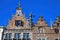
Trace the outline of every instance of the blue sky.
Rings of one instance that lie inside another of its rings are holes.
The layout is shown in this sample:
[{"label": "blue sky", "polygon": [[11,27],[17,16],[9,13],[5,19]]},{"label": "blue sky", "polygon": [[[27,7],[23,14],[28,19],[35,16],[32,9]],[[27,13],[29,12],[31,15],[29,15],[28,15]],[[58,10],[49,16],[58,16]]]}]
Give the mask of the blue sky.
[{"label": "blue sky", "polygon": [[[39,16],[43,16],[45,20],[48,24],[49,26],[50,24],[50,19],[52,19],[53,23],[55,21],[56,17],[56,16],[60,16],[60,0],[20,0],[20,3],[23,10],[22,9],[23,14],[26,14],[26,18],[28,18],[28,16],[32,11],[32,13],[34,17],[33,18],[33,22],[37,22]],[[18,5],[19,0],[0,0],[0,26],[4,26],[8,24],[8,20],[12,18],[12,15],[14,15],[16,10],[16,8]]]}]

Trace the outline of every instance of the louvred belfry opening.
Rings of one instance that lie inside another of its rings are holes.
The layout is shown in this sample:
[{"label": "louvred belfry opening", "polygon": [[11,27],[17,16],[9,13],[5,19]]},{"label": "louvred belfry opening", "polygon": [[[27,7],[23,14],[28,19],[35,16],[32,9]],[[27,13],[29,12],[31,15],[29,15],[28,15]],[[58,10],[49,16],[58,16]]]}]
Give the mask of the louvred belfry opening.
[{"label": "louvred belfry opening", "polygon": [[54,29],[55,34],[56,33],[59,33],[59,29]]}]

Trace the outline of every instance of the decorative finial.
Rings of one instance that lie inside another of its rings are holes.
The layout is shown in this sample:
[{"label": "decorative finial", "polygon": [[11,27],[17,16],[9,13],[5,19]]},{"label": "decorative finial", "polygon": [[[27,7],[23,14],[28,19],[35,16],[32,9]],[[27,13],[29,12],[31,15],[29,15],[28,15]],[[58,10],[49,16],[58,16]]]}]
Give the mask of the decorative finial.
[{"label": "decorative finial", "polygon": [[20,7],[20,0],[18,3],[18,7]]},{"label": "decorative finial", "polygon": [[30,17],[29,20],[30,23],[29,24],[31,28],[33,26],[32,19],[32,15],[33,17],[32,13],[32,11],[29,16]]},{"label": "decorative finial", "polygon": [[53,24],[52,19],[50,19],[50,24],[52,30],[53,28]]},{"label": "decorative finial", "polygon": [[31,11],[29,16],[32,18],[32,13]]},{"label": "decorative finial", "polygon": [[22,9],[20,4],[20,0],[18,3],[18,7],[15,9],[20,10]]},{"label": "decorative finial", "polygon": [[40,15],[39,20],[43,21],[44,20],[42,15],[41,17]]},{"label": "decorative finial", "polygon": [[58,17],[55,19],[60,20],[60,16],[56,16]]}]

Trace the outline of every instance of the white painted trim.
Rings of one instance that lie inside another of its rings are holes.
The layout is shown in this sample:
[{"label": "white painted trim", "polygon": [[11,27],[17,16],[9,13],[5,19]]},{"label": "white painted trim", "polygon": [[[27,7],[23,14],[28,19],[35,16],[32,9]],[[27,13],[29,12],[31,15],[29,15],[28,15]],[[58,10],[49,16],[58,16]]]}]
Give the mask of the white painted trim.
[{"label": "white painted trim", "polygon": [[44,39],[47,40],[47,37],[38,37],[38,39],[46,38]]},{"label": "white painted trim", "polygon": [[54,40],[57,39],[59,40],[60,38],[60,37],[55,37]]},{"label": "white painted trim", "polygon": [[2,37],[3,28],[0,28],[0,40],[3,40],[1,39]]}]

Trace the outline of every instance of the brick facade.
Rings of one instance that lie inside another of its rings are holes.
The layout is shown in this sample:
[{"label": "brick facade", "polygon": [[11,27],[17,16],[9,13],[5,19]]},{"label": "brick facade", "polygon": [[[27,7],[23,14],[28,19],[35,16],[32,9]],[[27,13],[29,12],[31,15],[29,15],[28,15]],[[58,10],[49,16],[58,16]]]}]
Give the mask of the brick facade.
[{"label": "brick facade", "polygon": [[[4,28],[4,32],[3,35],[5,35],[3,36],[3,40],[8,40],[6,39],[6,33],[10,34],[9,33],[12,33],[12,35],[11,36],[13,37],[11,39],[13,40],[14,39],[14,35],[15,33],[20,33],[20,39],[23,40],[23,33],[29,33],[29,40],[39,40],[40,38],[41,40],[57,40],[55,38],[60,38],[60,32],[59,31],[60,29],[59,29],[60,26],[59,25],[60,22],[59,22],[60,20],[58,16],[56,22],[54,22],[52,27],[53,27],[53,29],[51,29],[51,27],[48,26],[48,25],[42,16],[39,17],[39,19],[38,19],[37,23],[32,28],[31,25],[29,25],[31,23],[25,18],[24,14],[22,14],[22,8],[20,7],[20,5],[16,8],[16,15],[15,15],[11,18],[11,20],[9,20],[8,25]],[[15,23],[20,23],[20,24],[15,24]],[[16,20],[20,20],[16,22]],[[19,22],[19,21],[21,21]],[[21,24],[21,23],[23,23]],[[24,24],[22,25],[22,24]],[[16,26],[16,25],[18,25]],[[31,19],[31,18],[30,18]],[[58,23],[58,24],[57,24]],[[55,30],[56,29],[56,30]],[[44,38],[44,39],[43,39]]]}]

